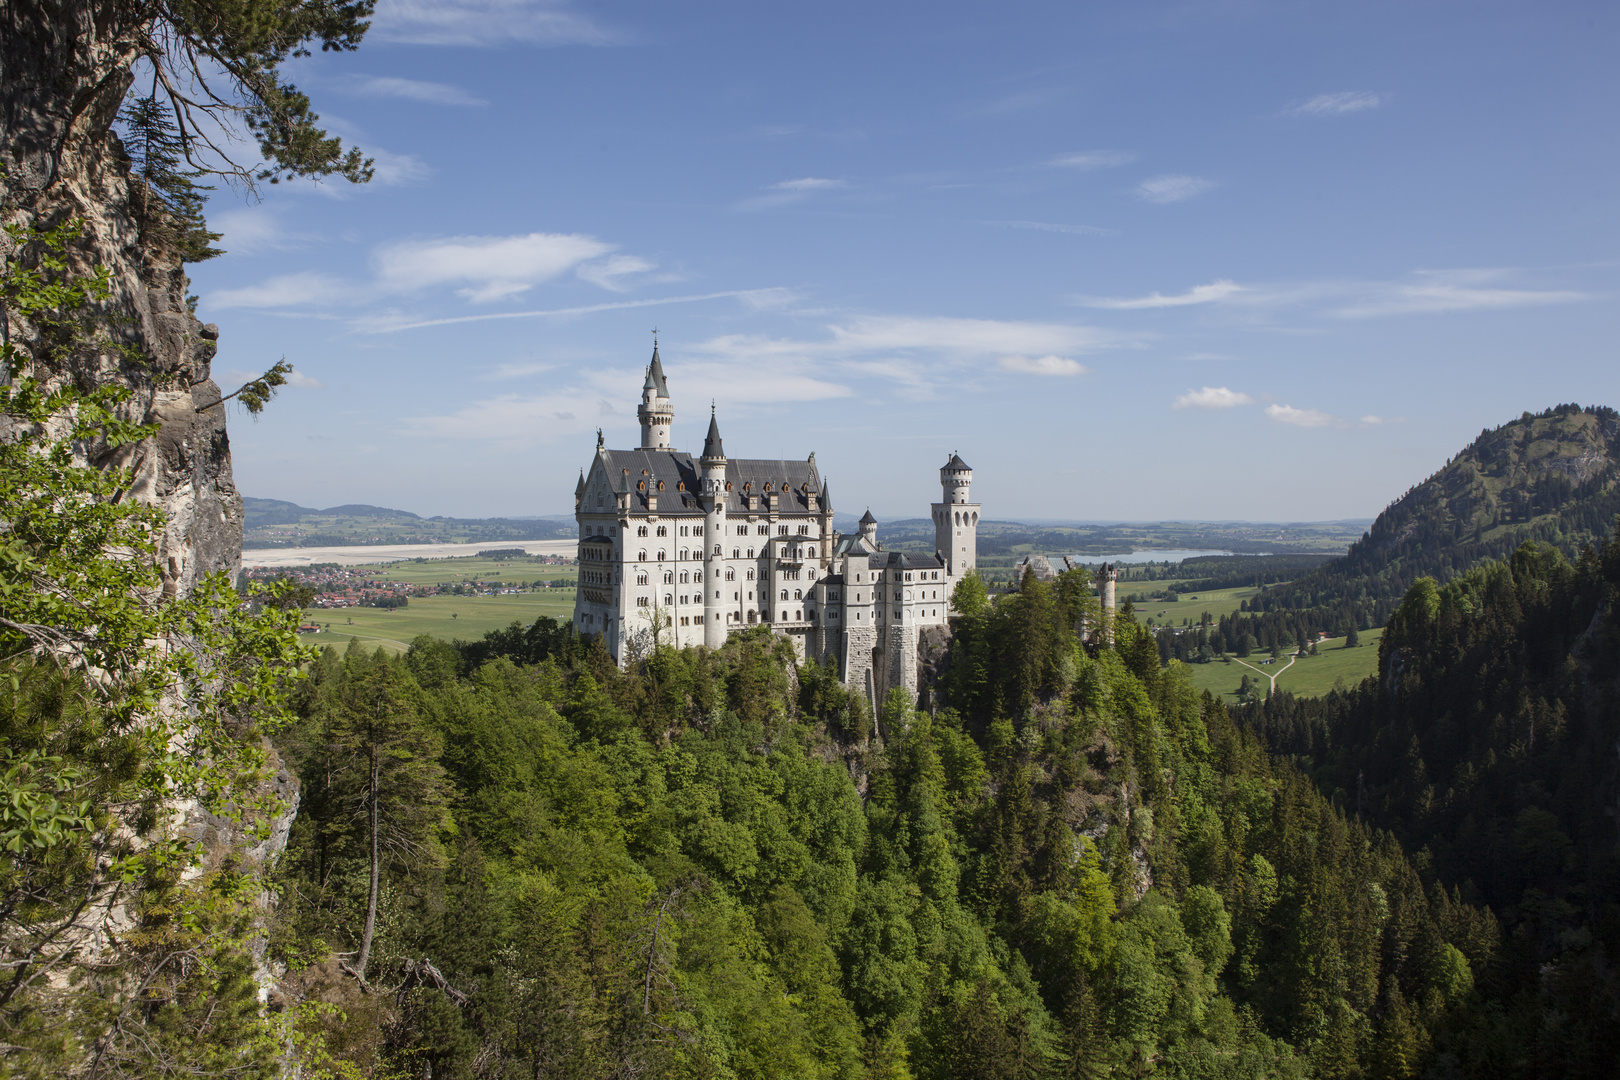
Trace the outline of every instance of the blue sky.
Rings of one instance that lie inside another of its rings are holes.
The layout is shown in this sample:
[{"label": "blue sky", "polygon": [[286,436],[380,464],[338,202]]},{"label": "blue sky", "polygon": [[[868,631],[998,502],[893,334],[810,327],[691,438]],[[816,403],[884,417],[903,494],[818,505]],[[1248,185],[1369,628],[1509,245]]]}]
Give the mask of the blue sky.
[{"label": "blue sky", "polygon": [[1617,210],[1620,9],[1595,3],[677,4],[382,0],[372,34],[358,53],[301,60],[294,74],[331,127],[377,158],[374,183],[266,186],[257,202],[219,191],[209,213],[230,254],[192,269],[200,316],[222,327],[215,377],[228,384],[285,356],[299,376],[258,421],[232,418],[236,479],[243,493],[321,506],[358,501],[458,516],[566,513],[599,425],[612,445],[636,445],[635,405],[655,326],[675,403],[675,445],[698,450],[713,399],[732,455],[817,458],[840,511],[920,517],[938,493],[936,468],[955,450],[976,467],[975,492],[992,518],[1311,520],[1371,516],[1486,428],[1566,400],[1620,406]]}]

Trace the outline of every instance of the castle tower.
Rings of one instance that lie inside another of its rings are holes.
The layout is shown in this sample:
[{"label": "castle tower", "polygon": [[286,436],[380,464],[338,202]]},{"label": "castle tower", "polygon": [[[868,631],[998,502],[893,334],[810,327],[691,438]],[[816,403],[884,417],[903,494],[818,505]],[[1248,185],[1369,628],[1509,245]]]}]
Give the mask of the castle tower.
[{"label": "castle tower", "polygon": [[725,620],[726,610],[722,589],[722,549],[726,520],[726,460],[715,416],[711,407],[711,420],[700,461],[700,504],[704,511],[704,645],[715,650],[724,644],[727,634]]},{"label": "castle tower", "polygon": [[1098,568],[1095,573],[1103,623],[1103,634],[1106,641],[1111,644],[1113,640],[1113,632],[1112,627],[1116,609],[1116,584],[1118,576],[1117,568],[1110,564],[1105,563]]},{"label": "castle tower", "polygon": [[940,470],[943,501],[932,505],[933,517],[936,528],[936,551],[944,558],[950,580],[956,582],[976,568],[976,533],[981,506],[971,500],[972,469],[954,452],[952,457]]},{"label": "castle tower", "polygon": [[653,355],[647,370],[642,397],[637,412],[641,428],[641,450],[669,449],[670,445],[670,432],[674,417],[673,409],[655,340]]},{"label": "castle tower", "polygon": [[858,524],[859,532],[862,538],[873,548],[877,548],[877,521],[868,508]]}]

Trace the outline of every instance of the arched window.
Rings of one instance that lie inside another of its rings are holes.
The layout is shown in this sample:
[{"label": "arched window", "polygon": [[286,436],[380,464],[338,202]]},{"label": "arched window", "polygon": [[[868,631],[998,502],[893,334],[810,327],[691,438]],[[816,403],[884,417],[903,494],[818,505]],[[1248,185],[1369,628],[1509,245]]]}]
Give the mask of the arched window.
[{"label": "arched window", "polygon": [[755,557],[755,549],[751,547],[747,549],[747,557],[751,559]]},{"label": "arched window", "polygon": [[961,516],[961,512],[954,512],[955,524],[958,526],[962,524]]},{"label": "arched window", "polygon": [[663,576],[663,580],[664,584],[674,584],[674,573],[666,571]]},{"label": "arched window", "polygon": [[735,570],[728,568],[725,572],[725,580],[730,581],[735,580]]},{"label": "arched window", "polygon": [[713,554],[716,556],[721,556],[722,552],[721,547],[719,544],[714,545]]},{"label": "arched window", "polygon": [[649,580],[648,575],[644,573],[637,574],[636,583],[639,585],[647,585]]},{"label": "arched window", "polygon": [[683,570],[680,574],[680,583],[685,584],[689,583],[689,573]]},{"label": "arched window", "polygon": [[656,535],[660,537],[665,537],[669,534],[666,525],[657,527]]},{"label": "arched window", "polygon": [[732,553],[732,558],[736,559],[741,557],[740,549],[736,548],[733,548]]},{"label": "arched window", "polygon": [[646,554],[645,550],[639,550],[638,553],[637,561],[642,562],[646,561]]},{"label": "arched window", "polygon": [[646,492],[646,482],[641,480],[638,484],[638,491]]},{"label": "arched window", "polygon": [[665,481],[657,481],[657,490],[661,491],[665,490]]},{"label": "arched window", "polygon": [[755,580],[756,574],[754,569],[748,569],[746,572],[746,580]]},{"label": "arched window", "polygon": [[644,525],[638,528],[637,533],[638,537],[646,537],[648,534],[648,527]]},{"label": "arched window", "polygon": [[784,589],[781,592],[781,599],[784,601],[788,599],[788,591]]},{"label": "arched window", "polygon": [[807,557],[812,558],[816,558],[816,549],[815,545],[809,545],[807,549]]},{"label": "arched window", "polygon": [[796,589],[794,591],[794,600],[802,600],[802,590]]},{"label": "arched window", "polygon": [[972,515],[972,520],[971,525],[976,526],[977,525],[978,515],[975,511]]},{"label": "arched window", "polygon": [[665,594],[664,599],[664,604],[667,606],[673,605],[673,596],[670,594]]},{"label": "arched window", "polygon": [[657,561],[662,562],[666,560],[666,554],[665,550],[659,549],[657,556]]}]

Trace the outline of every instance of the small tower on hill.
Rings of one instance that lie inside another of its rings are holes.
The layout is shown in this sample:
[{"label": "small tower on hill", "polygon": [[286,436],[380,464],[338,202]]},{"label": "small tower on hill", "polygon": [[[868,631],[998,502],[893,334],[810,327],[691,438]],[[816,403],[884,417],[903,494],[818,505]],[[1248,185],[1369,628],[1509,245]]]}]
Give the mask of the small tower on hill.
[{"label": "small tower on hill", "polygon": [[727,463],[715,415],[711,406],[711,420],[700,460],[700,504],[705,514],[702,569],[704,620],[704,644],[711,649],[719,649],[727,638],[726,612],[720,586],[723,560],[722,539],[725,533],[727,497],[726,482]]},{"label": "small tower on hill", "polygon": [[1095,572],[1105,640],[1111,644],[1113,640],[1113,622],[1116,611],[1116,584],[1118,576],[1117,568],[1111,564],[1103,563]]}]

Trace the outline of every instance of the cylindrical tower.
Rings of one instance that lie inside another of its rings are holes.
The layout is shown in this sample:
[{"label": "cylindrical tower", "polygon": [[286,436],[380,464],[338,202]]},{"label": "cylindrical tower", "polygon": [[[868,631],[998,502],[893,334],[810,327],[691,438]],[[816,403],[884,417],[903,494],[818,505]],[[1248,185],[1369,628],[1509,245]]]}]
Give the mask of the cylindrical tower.
[{"label": "cylindrical tower", "polygon": [[940,476],[944,501],[949,504],[971,504],[970,488],[973,476],[972,470],[959,455],[953,453],[951,459],[940,470]]},{"label": "cylindrical tower", "polygon": [[659,356],[656,341],[654,351],[647,370],[642,397],[637,411],[641,429],[641,450],[669,449],[670,435],[674,414]]},{"label": "cylindrical tower", "polygon": [[711,409],[711,421],[700,460],[700,502],[705,512],[703,573],[704,577],[704,644],[710,648],[719,648],[724,644],[727,634],[725,615],[727,610],[723,596],[723,548],[726,518],[726,461],[716,419]]},{"label": "cylindrical tower", "polygon": [[948,575],[954,583],[976,568],[976,534],[981,506],[971,500],[972,469],[954,452],[939,472],[943,501],[932,506],[936,538],[936,551],[945,559]]},{"label": "cylindrical tower", "polygon": [[1113,565],[1105,563],[1098,568],[1095,573],[1103,623],[1103,634],[1106,642],[1113,643],[1113,624],[1116,608],[1116,585],[1118,574],[1117,570]]}]

